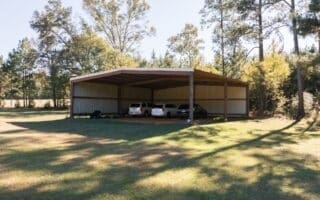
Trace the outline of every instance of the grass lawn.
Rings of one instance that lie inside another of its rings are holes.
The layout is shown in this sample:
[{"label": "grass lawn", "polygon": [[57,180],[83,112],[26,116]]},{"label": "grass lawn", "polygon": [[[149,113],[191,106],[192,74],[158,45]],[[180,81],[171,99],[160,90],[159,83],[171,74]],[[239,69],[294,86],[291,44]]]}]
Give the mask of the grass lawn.
[{"label": "grass lawn", "polygon": [[108,120],[66,119],[67,113],[63,111],[30,111],[22,110],[18,112],[7,110],[0,112],[0,199],[149,199],[292,199],[320,199],[320,122],[309,118],[296,123],[290,120],[277,118],[196,125],[190,127],[180,124],[143,124]]}]

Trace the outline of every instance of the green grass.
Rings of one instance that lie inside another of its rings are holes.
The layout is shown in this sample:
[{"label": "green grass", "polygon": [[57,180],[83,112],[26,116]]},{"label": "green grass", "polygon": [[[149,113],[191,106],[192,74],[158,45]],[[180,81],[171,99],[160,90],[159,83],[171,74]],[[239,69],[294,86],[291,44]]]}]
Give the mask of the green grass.
[{"label": "green grass", "polygon": [[303,199],[320,199],[320,122],[312,119],[296,122],[285,119],[267,119],[238,121],[189,126],[181,124],[144,124],[119,122],[112,120],[66,119],[67,113],[63,111],[45,111],[41,113],[23,110],[18,112],[6,110],[0,113],[0,199],[165,199]]}]

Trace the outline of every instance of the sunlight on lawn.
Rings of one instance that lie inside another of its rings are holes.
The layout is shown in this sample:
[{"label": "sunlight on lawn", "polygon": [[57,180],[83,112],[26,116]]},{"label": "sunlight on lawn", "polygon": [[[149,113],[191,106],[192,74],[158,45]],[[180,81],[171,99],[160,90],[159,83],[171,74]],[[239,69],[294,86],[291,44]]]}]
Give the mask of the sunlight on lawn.
[{"label": "sunlight on lawn", "polygon": [[315,199],[320,199],[320,159],[319,155],[320,137],[320,124],[305,120],[295,124],[292,120],[274,118],[268,119],[218,123],[188,127],[184,125],[149,125],[100,120],[91,120],[85,119],[69,120],[65,119],[65,113],[58,113],[30,116],[26,119],[13,114],[7,119],[2,112],[0,119],[0,199],[11,199],[24,198],[31,199],[178,199]]}]

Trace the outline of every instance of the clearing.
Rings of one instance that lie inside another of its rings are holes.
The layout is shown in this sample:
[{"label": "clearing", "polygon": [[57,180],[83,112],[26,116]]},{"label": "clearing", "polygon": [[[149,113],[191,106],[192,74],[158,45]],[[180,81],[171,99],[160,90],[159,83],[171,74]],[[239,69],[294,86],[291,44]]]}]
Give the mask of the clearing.
[{"label": "clearing", "polygon": [[249,120],[189,126],[181,124],[145,124],[110,120],[66,119],[67,113],[63,111],[6,111],[0,111],[0,199],[160,199],[307,199],[320,199],[320,122],[312,118],[296,122],[287,119],[275,118],[256,120]]}]

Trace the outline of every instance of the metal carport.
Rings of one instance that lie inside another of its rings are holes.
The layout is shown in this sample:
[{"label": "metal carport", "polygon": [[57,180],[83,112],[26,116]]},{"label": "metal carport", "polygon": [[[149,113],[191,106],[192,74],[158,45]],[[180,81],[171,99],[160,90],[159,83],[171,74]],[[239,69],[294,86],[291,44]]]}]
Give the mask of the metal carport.
[{"label": "metal carport", "polygon": [[[125,109],[124,108],[129,102],[138,101],[149,101],[153,103],[156,101],[168,101],[189,103],[190,110],[193,110],[194,101],[201,105],[201,101],[208,109],[214,110],[210,108],[219,109],[219,113],[214,113],[223,115],[225,118],[229,115],[248,115],[248,84],[239,80],[229,79],[223,76],[195,69],[187,69],[183,68],[175,69],[168,68],[164,69],[144,68],[135,68],[133,69],[120,69],[112,70],[91,74],[71,78],[71,97],[70,116],[81,114],[87,114],[99,106],[105,110],[105,112],[116,113],[122,115]],[[190,112],[189,117],[192,122],[193,119],[193,112]],[[232,113],[231,110],[236,110],[238,113]],[[228,104],[230,107],[230,112],[228,112]]]}]

